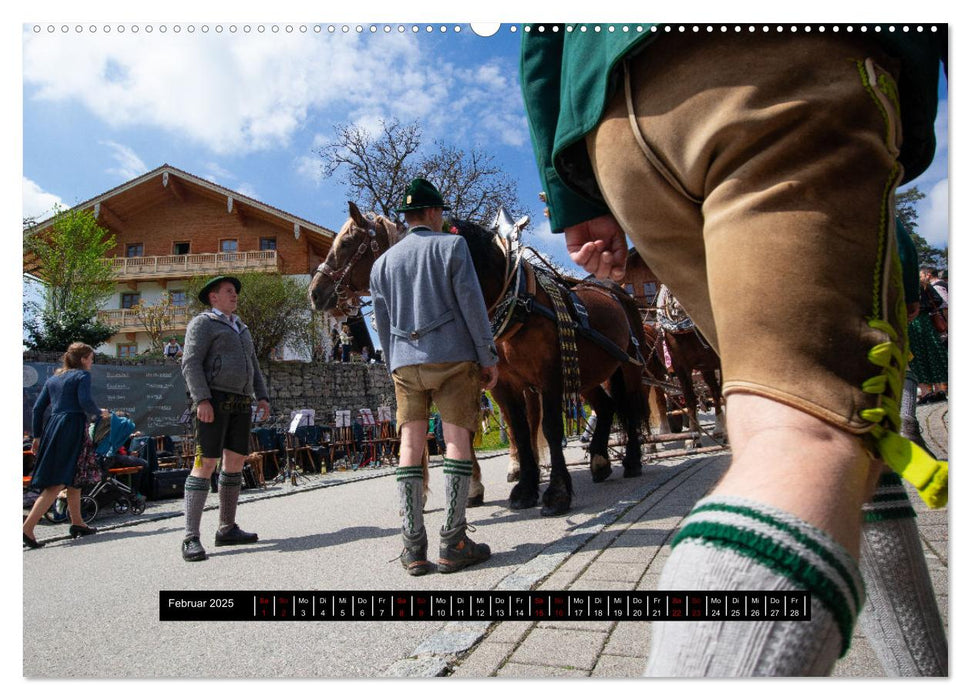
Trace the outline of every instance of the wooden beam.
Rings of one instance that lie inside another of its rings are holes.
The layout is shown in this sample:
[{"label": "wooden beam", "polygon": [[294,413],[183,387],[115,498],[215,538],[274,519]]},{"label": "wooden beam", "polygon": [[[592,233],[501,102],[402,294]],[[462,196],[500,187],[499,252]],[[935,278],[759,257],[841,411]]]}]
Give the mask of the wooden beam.
[{"label": "wooden beam", "polygon": [[176,199],[181,202],[185,202],[185,196],[181,186],[180,186],[175,178],[171,177],[168,172],[163,172],[162,177],[162,181],[163,187],[167,189],[172,195]]},{"label": "wooden beam", "polygon": [[121,232],[124,228],[124,222],[102,202],[97,202],[94,207],[94,214],[96,221],[103,221],[111,228]]},{"label": "wooden beam", "polygon": [[232,196],[227,196],[227,211],[234,216],[237,222],[241,227],[245,227],[247,224],[247,220],[240,207],[238,202],[236,202]]}]

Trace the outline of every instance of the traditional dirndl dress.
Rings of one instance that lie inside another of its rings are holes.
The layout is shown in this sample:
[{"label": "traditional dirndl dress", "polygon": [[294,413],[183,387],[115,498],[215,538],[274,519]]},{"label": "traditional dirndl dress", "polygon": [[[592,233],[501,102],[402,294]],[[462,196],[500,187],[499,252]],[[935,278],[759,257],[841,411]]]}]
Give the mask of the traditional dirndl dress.
[{"label": "traditional dirndl dress", "polygon": [[36,457],[31,487],[41,490],[54,485],[72,486],[87,426],[86,414],[74,412],[64,413],[56,412],[52,413],[42,436]]},{"label": "traditional dirndl dress", "polygon": [[948,381],[948,353],[932,323],[929,314],[925,311],[921,311],[917,317],[908,325],[908,333],[910,349],[913,355],[909,367],[919,384],[933,384],[944,383]]}]

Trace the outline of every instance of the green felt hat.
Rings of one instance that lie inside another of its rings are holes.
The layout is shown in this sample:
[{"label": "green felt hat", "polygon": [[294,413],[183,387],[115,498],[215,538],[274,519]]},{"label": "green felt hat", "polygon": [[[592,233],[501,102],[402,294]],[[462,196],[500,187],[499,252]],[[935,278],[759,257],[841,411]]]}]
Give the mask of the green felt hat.
[{"label": "green felt hat", "polygon": [[398,213],[434,207],[439,207],[445,210],[451,209],[445,203],[441,194],[430,182],[422,178],[416,178],[409,185],[405,192],[402,206],[396,209]]},{"label": "green felt hat", "polygon": [[222,275],[211,278],[205,285],[199,293],[198,297],[201,303],[206,306],[210,306],[208,295],[210,291],[220,283],[227,280],[233,284],[237,293],[241,291],[241,283],[236,277]]}]

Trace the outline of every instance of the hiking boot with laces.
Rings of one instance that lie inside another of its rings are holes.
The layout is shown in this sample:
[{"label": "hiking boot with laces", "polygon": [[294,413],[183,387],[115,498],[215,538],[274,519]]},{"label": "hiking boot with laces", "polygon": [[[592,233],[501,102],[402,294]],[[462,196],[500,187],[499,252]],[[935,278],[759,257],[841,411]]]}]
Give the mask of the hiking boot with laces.
[{"label": "hiking boot with laces", "polygon": [[491,556],[491,551],[488,545],[474,543],[466,534],[467,529],[474,532],[474,528],[465,523],[449,531],[441,531],[440,554],[438,564],[439,573],[452,573],[486,560]]},{"label": "hiking boot with laces", "polygon": [[421,535],[416,538],[410,538],[404,534],[402,535],[404,546],[402,552],[398,558],[403,567],[409,575],[416,576],[426,575],[431,569],[431,565],[427,558],[427,536],[423,530]]}]

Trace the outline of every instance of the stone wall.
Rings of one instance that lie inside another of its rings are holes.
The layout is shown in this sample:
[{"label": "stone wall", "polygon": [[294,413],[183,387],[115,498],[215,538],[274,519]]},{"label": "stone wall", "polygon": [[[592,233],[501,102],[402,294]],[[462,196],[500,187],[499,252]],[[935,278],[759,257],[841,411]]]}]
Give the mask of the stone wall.
[{"label": "stone wall", "polygon": [[350,409],[355,417],[359,408],[369,408],[377,414],[377,408],[384,405],[395,409],[394,386],[384,364],[344,363],[320,363],[274,362],[263,368],[270,393],[270,401],[273,415],[289,415],[291,410],[311,408],[316,411],[315,421],[319,423],[333,422],[335,409]]},{"label": "stone wall", "polygon": [[[272,416],[289,416],[291,410],[314,408],[316,422],[333,423],[335,409],[352,410],[355,417],[359,408],[369,408],[376,413],[379,406],[396,407],[393,384],[384,364],[366,364],[362,362],[336,363],[271,362],[261,365],[269,390]],[[110,365],[150,365],[167,364],[173,361],[155,358],[122,360],[98,354],[96,362]],[[60,362],[61,353],[24,352],[24,362]]]}]

